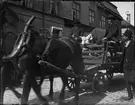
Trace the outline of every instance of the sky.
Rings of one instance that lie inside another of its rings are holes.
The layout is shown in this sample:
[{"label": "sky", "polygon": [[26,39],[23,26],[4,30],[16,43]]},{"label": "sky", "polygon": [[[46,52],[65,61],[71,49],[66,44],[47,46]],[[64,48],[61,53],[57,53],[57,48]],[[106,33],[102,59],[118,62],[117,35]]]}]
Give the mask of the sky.
[{"label": "sky", "polygon": [[119,1],[121,2],[110,2],[113,3],[116,7],[117,5],[117,10],[118,10],[120,14],[123,18],[124,19],[126,20],[127,14],[126,16],[126,11],[130,11],[129,12],[131,15],[131,19],[130,17],[131,21],[131,24],[134,25],[135,25],[134,22],[135,21],[134,17],[135,19],[134,15],[135,11],[134,8],[135,10],[134,5],[135,2],[129,2],[131,1],[123,2]]}]

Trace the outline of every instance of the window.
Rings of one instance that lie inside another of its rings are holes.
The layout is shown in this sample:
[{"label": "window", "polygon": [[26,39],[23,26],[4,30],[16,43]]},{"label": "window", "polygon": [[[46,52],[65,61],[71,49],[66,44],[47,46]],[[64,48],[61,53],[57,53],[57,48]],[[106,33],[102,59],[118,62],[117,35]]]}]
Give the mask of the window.
[{"label": "window", "polygon": [[28,6],[26,7],[30,8],[33,8],[34,0],[28,0]]},{"label": "window", "polygon": [[23,5],[23,2],[25,1],[21,0],[13,0],[15,1],[11,0],[7,0],[7,2],[12,3],[18,5]]},{"label": "window", "polygon": [[106,20],[104,16],[101,16],[100,27],[101,28],[105,28],[105,22]]},{"label": "window", "polygon": [[34,0],[8,0],[8,2],[18,5],[21,5],[29,8],[33,8],[34,4]]},{"label": "window", "polygon": [[50,3],[50,13],[54,15],[58,15],[58,1],[56,0],[51,0]]},{"label": "window", "polygon": [[79,4],[75,2],[73,2],[73,20],[79,20],[80,18],[80,4]]},{"label": "window", "polygon": [[89,10],[89,24],[90,24],[94,25],[95,21],[95,12],[90,9]]}]

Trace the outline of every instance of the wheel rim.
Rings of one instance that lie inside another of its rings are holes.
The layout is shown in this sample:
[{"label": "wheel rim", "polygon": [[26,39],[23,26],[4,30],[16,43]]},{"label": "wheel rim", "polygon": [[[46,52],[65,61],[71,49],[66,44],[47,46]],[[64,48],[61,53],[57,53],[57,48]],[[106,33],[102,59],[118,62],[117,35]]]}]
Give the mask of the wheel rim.
[{"label": "wheel rim", "polygon": [[75,86],[75,78],[68,77],[68,86],[67,86],[70,91],[74,90]]}]

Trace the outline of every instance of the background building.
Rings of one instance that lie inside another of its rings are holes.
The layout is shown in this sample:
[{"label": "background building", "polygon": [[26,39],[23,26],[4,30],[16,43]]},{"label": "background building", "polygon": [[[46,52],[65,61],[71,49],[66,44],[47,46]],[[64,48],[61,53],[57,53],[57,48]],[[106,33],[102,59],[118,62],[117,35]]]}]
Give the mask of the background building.
[{"label": "background building", "polygon": [[45,28],[49,28],[52,26],[53,26],[64,29],[62,35],[64,36],[68,36],[69,31],[70,31],[73,24],[74,20],[79,19],[82,24],[84,31],[84,35],[88,35],[94,28],[98,28],[105,29],[108,27],[108,23],[107,22],[106,17],[111,14],[115,16],[119,21],[119,27],[121,27],[121,24],[122,18],[119,13],[116,6],[109,2],[105,1],[106,2],[92,1],[70,1],[52,0],[28,0],[8,0],[9,4],[9,8],[16,12],[19,17],[20,21],[19,20],[19,25],[17,28],[17,32],[21,32],[24,26],[24,23],[29,19],[31,15],[33,15],[37,17],[33,24],[37,29]]}]

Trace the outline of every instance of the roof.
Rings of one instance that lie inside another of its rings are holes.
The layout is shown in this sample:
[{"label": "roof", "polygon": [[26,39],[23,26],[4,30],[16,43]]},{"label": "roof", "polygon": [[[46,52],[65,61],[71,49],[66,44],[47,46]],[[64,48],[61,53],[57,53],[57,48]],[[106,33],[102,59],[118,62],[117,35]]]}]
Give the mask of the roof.
[{"label": "roof", "polygon": [[134,26],[125,20],[121,21],[121,24],[122,28],[128,28],[126,27],[130,28],[134,28]]},{"label": "roof", "polygon": [[101,3],[109,10],[113,12],[113,14],[114,14],[122,20],[123,19],[119,12],[118,11],[116,6],[109,2],[105,2],[107,1]]}]

